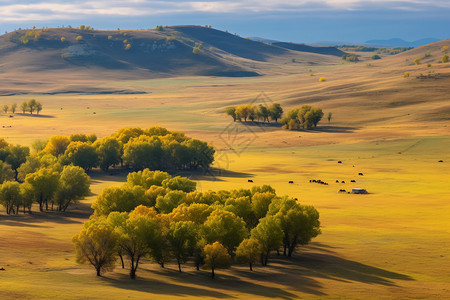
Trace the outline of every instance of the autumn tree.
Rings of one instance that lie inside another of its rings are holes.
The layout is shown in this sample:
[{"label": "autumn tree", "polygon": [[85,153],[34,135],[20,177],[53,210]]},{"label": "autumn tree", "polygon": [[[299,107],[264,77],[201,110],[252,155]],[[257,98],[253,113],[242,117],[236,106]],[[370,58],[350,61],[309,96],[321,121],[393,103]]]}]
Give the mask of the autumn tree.
[{"label": "autumn tree", "polygon": [[226,114],[232,117],[234,122],[236,121],[236,108],[234,107],[227,107],[226,110]]},{"label": "autumn tree", "polygon": [[276,122],[282,117],[283,111],[283,110],[280,104],[276,103],[274,103],[268,108],[271,119],[275,121]]},{"label": "autumn tree", "polygon": [[0,187],[0,202],[5,208],[6,214],[17,214],[22,203],[22,197],[20,188],[20,184],[18,182],[10,181],[4,181]]},{"label": "autumn tree", "polygon": [[34,199],[38,202],[40,211],[44,211],[44,204],[47,211],[48,209],[48,202],[51,201],[52,207],[54,203],[53,201],[56,190],[57,191],[59,183],[59,173],[47,168],[43,168],[34,173],[28,174],[25,179],[25,183],[29,184]]},{"label": "autumn tree", "polygon": [[37,107],[38,102],[34,99],[30,99],[27,104],[28,109],[31,115],[32,113],[33,115],[33,111],[35,111]]},{"label": "autumn tree", "polygon": [[28,104],[27,102],[23,102],[21,105],[21,109],[23,114],[25,114],[28,109]]},{"label": "autumn tree", "polygon": [[43,151],[47,153],[51,154],[57,157],[64,154],[70,142],[69,138],[65,136],[60,136],[56,135],[58,136],[52,136],[49,140],[46,146]]},{"label": "autumn tree", "polygon": [[332,112],[329,112],[327,116],[327,119],[330,125],[330,122],[332,118]]},{"label": "autumn tree", "polygon": [[105,171],[108,171],[109,167],[114,166],[120,163],[123,146],[118,140],[113,138],[108,137],[100,140],[95,143],[94,146],[96,148],[98,155],[100,168]]},{"label": "autumn tree", "polygon": [[215,269],[222,269],[229,268],[230,262],[231,257],[227,250],[221,243],[216,241],[212,244],[207,244],[203,249],[204,260],[204,264],[205,268],[211,269],[211,276],[213,280],[215,276]]},{"label": "autumn tree", "polygon": [[11,111],[14,115],[15,114],[17,107],[17,103],[13,103],[11,106]]},{"label": "autumn tree", "polygon": [[116,186],[105,187],[92,206],[96,215],[105,215],[105,216],[114,211],[121,212],[130,212],[135,208],[140,205],[146,205],[148,201],[145,196],[145,191],[142,187],[138,186],[130,186],[126,184],[118,187]]},{"label": "autumn tree", "polygon": [[9,107],[9,106],[5,104],[3,107],[3,110],[5,114],[7,114]]},{"label": "autumn tree", "polygon": [[18,173],[18,169],[26,160],[30,153],[30,151],[28,147],[17,145],[11,145],[7,148],[9,153],[5,160],[11,167],[14,170],[15,174],[15,179],[17,180]]},{"label": "autumn tree", "polygon": [[82,231],[73,237],[72,241],[75,247],[76,259],[78,263],[89,263],[94,267],[97,273],[97,276],[101,276],[102,272],[111,270],[114,268],[115,258],[117,251],[118,235],[112,227],[100,221],[88,221],[88,226],[82,229]]},{"label": "autumn tree", "polygon": [[449,61],[449,57],[446,53],[442,58],[442,61],[443,63],[447,63]]},{"label": "autumn tree", "polygon": [[67,147],[64,155],[68,160],[68,161],[72,163],[76,166],[80,166],[82,168],[88,173],[92,168],[97,166],[99,158],[96,149],[93,145],[87,143],[79,142],[71,142]]}]

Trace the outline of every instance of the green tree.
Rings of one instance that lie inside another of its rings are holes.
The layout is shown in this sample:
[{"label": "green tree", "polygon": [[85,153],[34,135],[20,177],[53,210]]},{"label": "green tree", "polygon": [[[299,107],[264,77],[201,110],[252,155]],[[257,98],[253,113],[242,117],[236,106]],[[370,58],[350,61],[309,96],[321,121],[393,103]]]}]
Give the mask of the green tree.
[{"label": "green tree", "polygon": [[198,240],[198,230],[197,225],[193,222],[189,221],[171,222],[168,232],[167,237],[168,242],[170,246],[170,250],[177,261],[179,272],[181,272],[181,264],[186,262],[186,261],[193,252],[197,244]]},{"label": "green tree", "polygon": [[30,153],[30,151],[28,147],[26,147],[18,145],[10,145],[8,151],[9,149],[9,154],[6,158],[5,162],[7,162],[15,172],[15,179],[17,180],[18,173],[18,169],[22,163],[26,162],[27,155],[28,157]]},{"label": "green tree", "polygon": [[248,263],[251,271],[253,271],[253,264],[260,260],[261,254],[263,251],[261,244],[259,241],[253,238],[248,238],[250,239],[244,239],[241,243],[236,250],[236,257],[239,262],[244,263]]},{"label": "green tree", "polygon": [[329,112],[327,116],[328,124],[329,122],[329,125],[332,118],[332,112]]},{"label": "green tree", "polygon": [[260,105],[259,104],[257,115],[262,118],[263,118],[263,122],[269,122],[270,111],[269,110],[266,106]]},{"label": "green tree", "polygon": [[[53,200],[54,195],[58,188],[60,174],[50,169],[44,168],[45,169],[40,169],[36,172],[27,175],[24,182],[30,185],[32,196],[38,202],[40,211],[43,211],[45,205],[46,210],[48,210],[48,202]],[[53,210],[53,202],[51,202],[52,208]]]},{"label": "green tree", "polygon": [[248,231],[246,228],[246,224],[243,219],[230,212],[217,209],[209,215],[203,226],[202,232],[204,237],[208,243],[213,243],[217,241],[224,245],[229,252],[229,253],[233,253],[235,249],[242,241],[242,240],[248,236]]},{"label": "green tree", "polygon": [[9,107],[9,106],[5,104],[3,107],[3,110],[5,114],[7,114]]},{"label": "green tree", "polygon": [[276,122],[282,117],[283,111],[283,110],[280,104],[276,103],[274,103],[268,108],[271,119],[276,121],[274,122]]},{"label": "green tree", "polygon": [[267,265],[269,255],[271,250],[276,250],[282,246],[283,234],[279,219],[272,216],[268,216],[260,220],[259,224],[251,231],[251,237],[259,241],[263,250],[261,254],[261,261],[262,265]]},{"label": "green tree", "polygon": [[83,170],[82,168],[75,166],[65,166],[61,173],[59,183],[59,187],[55,195],[57,203],[60,211],[66,211],[66,210],[70,203],[77,201],[88,195],[90,191],[89,187],[90,185],[90,179]]},{"label": "green tree", "polygon": [[13,103],[11,106],[11,110],[13,114],[15,114],[17,107],[17,103]]},{"label": "green tree", "polygon": [[167,214],[172,212],[174,208],[178,207],[181,204],[185,202],[186,198],[186,193],[182,191],[168,191],[163,197],[162,195],[157,197],[155,206],[161,214],[162,213]]},{"label": "green tree", "polygon": [[114,166],[120,163],[122,154],[123,146],[119,141],[114,138],[107,137],[96,142],[94,145],[96,147],[99,158],[99,165],[102,170],[108,171],[109,167]]},{"label": "green tree", "polygon": [[192,192],[196,190],[196,182],[190,180],[186,177],[183,177],[177,176],[175,177],[166,179],[162,182],[162,186],[169,189],[174,190],[180,190],[185,192],[186,193]]},{"label": "green tree", "polygon": [[102,222],[96,221],[98,222],[90,222],[89,226],[84,228],[80,233],[74,236],[72,240],[75,247],[76,257],[77,262],[82,263],[89,263],[94,267],[97,273],[97,276],[101,276],[101,272],[111,270],[114,268],[115,258],[117,251],[118,236],[114,229]]},{"label": "green tree", "polygon": [[449,61],[449,57],[446,53],[442,58],[442,61],[443,63],[447,63]]},{"label": "green tree", "polygon": [[215,269],[220,269],[229,268],[230,264],[230,260],[231,258],[225,247],[221,243],[216,241],[212,244],[208,244],[203,248],[204,262],[205,262],[204,266],[209,269],[211,269],[211,276],[213,280],[215,276]]},{"label": "green tree", "polygon": [[39,102],[37,102],[36,105],[36,111],[39,116],[40,110],[41,112],[43,108],[41,103]]},{"label": "green tree", "polygon": [[415,58],[413,62],[417,65],[419,65],[421,62],[421,58],[416,58],[416,60]]},{"label": "green tree", "polygon": [[131,166],[136,170],[141,170],[146,168],[153,169],[160,169],[161,164],[163,156],[162,143],[158,137],[148,137],[143,135],[131,140],[128,143],[124,145],[124,151],[123,158],[125,162]]},{"label": "green tree", "polygon": [[12,170],[10,165],[0,160],[0,184],[6,181],[10,181],[14,180],[14,171]]},{"label": "green tree", "polygon": [[23,114],[25,114],[28,109],[28,104],[27,102],[23,102],[21,105],[21,109]]},{"label": "green tree", "polygon": [[226,114],[232,117],[235,123],[236,119],[236,108],[234,107],[227,107],[226,110]]},{"label": "green tree", "polygon": [[145,196],[145,191],[142,187],[138,186],[132,187],[126,184],[119,187],[116,186],[106,187],[97,198],[92,207],[96,215],[107,215],[113,211],[122,212],[130,212],[135,208],[140,205],[146,205],[148,201]]},{"label": "green tree", "polygon": [[96,150],[94,146],[90,144],[81,142],[71,142],[68,146],[65,152],[64,156],[72,163],[76,166],[80,166],[82,168],[88,173],[94,166],[95,168],[98,164],[99,158]]},{"label": "green tree", "polygon": [[130,185],[134,186],[138,185],[143,187],[144,189],[148,189],[152,186],[162,186],[163,181],[171,178],[171,175],[166,172],[158,171],[152,171],[147,168],[141,171],[129,173],[127,177],[127,181]]},{"label": "green tree", "polygon": [[274,193],[268,192],[260,193],[262,192],[257,192],[252,196],[251,207],[254,217],[255,217],[254,222],[252,227],[255,227],[260,219],[265,217],[267,214],[270,205],[272,201],[276,196]]},{"label": "green tree", "polygon": [[27,104],[28,109],[31,115],[32,113],[33,115],[33,111],[35,111],[37,107],[38,102],[34,99],[30,99]]},{"label": "green tree", "polygon": [[5,208],[7,214],[17,214],[22,203],[22,196],[20,188],[20,184],[18,182],[8,181],[4,181],[0,188],[0,202]]}]

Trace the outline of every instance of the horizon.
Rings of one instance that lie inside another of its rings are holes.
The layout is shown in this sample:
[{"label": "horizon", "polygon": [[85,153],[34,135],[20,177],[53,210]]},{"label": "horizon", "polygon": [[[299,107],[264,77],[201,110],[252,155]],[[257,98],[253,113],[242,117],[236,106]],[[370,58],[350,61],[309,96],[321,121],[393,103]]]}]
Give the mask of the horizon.
[{"label": "horizon", "polygon": [[426,38],[447,39],[449,26],[447,21],[450,10],[445,0],[422,1],[410,0],[384,0],[380,1],[358,0],[325,0],[313,3],[305,0],[297,0],[285,5],[282,1],[275,0],[262,4],[253,0],[235,1],[194,1],[176,0],[163,2],[142,0],[135,0],[123,2],[115,1],[77,2],[69,1],[62,4],[52,1],[21,1],[1,0],[0,5],[0,29],[2,33],[21,28],[42,27],[53,27],[89,25],[99,30],[114,30],[118,28],[130,30],[154,28],[158,25],[168,26],[183,25],[210,25],[214,28],[243,36],[258,37],[289,42],[306,43],[321,41],[329,41],[363,43],[369,40],[384,40],[399,38],[410,42]]}]

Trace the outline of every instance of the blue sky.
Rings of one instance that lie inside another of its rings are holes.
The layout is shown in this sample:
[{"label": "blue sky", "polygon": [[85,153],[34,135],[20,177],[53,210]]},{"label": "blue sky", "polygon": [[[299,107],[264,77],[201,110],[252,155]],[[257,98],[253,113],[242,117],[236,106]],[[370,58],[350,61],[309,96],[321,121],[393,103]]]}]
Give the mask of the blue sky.
[{"label": "blue sky", "polygon": [[372,39],[385,39],[399,37],[409,41],[427,37],[442,39],[449,38],[450,26],[450,0],[292,0],[288,1],[274,0],[218,0],[214,1],[188,0],[131,0],[127,1],[109,0],[42,1],[38,0],[21,1],[0,0],[0,32],[11,31],[17,28],[38,27],[55,27],[63,25],[78,26],[82,24],[93,26],[97,29],[138,29],[153,28],[157,25],[182,25],[186,24],[211,25],[215,28],[246,36],[255,36],[294,42],[335,41],[363,42]]}]

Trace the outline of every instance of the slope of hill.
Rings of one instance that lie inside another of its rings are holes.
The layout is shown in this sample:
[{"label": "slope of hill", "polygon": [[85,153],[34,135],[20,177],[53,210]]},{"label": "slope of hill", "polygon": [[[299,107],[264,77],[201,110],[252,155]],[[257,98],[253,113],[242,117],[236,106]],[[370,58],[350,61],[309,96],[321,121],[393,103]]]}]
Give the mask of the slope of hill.
[{"label": "slope of hill", "polygon": [[391,38],[393,39],[381,40],[370,40],[365,42],[368,44],[377,45],[391,47],[417,47],[439,41],[438,39],[432,38],[425,38],[413,41],[406,41],[402,39],[398,38]]}]

